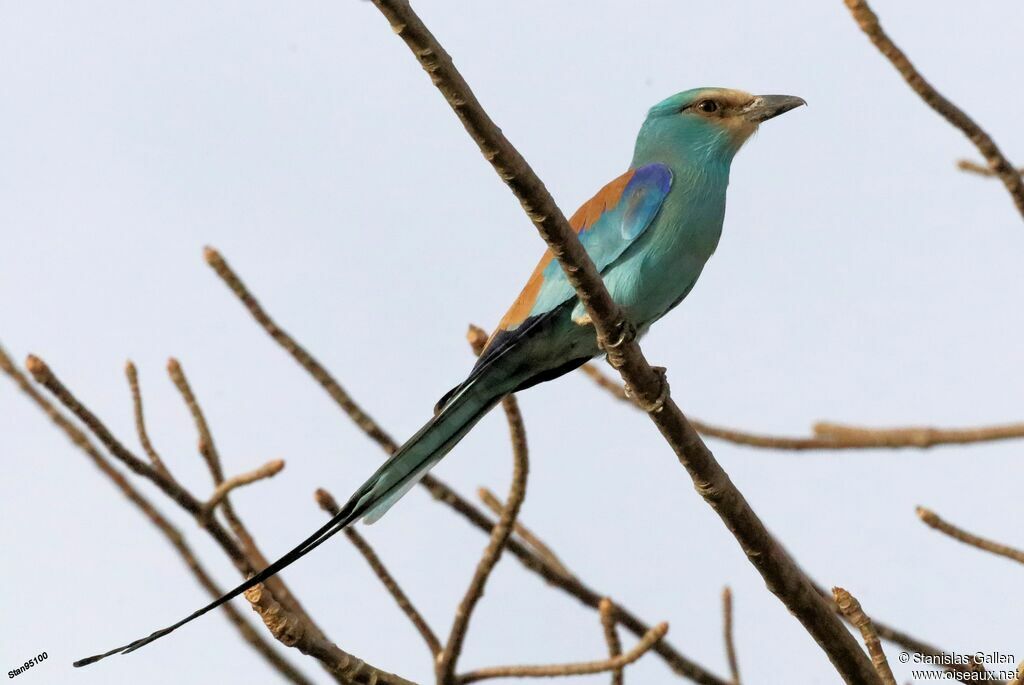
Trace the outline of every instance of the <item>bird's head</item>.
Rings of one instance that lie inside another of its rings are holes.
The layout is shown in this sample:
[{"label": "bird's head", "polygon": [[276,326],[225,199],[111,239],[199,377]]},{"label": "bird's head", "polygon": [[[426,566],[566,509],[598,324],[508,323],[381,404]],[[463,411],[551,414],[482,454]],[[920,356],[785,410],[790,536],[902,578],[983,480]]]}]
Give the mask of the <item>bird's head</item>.
[{"label": "bird's head", "polygon": [[739,149],[758,128],[761,123],[807,103],[802,98],[785,95],[754,95],[742,91],[722,88],[697,88],[673,95],[651,108],[637,139],[636,162],[671,161],[667,159],[658,160],[659,156],[668,155],[690,163],[718,162],[728,164]]}]

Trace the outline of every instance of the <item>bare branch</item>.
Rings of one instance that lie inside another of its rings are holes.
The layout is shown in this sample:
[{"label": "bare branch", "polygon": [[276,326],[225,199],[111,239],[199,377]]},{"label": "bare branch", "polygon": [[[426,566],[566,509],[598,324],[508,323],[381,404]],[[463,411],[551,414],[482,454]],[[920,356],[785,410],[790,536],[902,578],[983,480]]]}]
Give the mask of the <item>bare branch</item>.
[{"label": "bare branch", "polygon": [[[566,575],[573,575],[547,544],[521,522],[517,519],[514,529],[517,536],[530,547],[553,568]],[[482,487],[478,489],[478,497],[489,510],[498,517],[503,510],[505,505],[496,495],[486,488]]]},{"label": "bare branch", "polygon": [[258,324],[310,374],[353,421],[373,440],[391,455],[398,449],[397,443],[374,422],[315,358],[274,322],[233,271],[218,251],[211,247],[205,247],[204,258],[222,280],[243,304]]},{"label": "bare branch", "polygon": [[[517,400],[512,394],[501,401],[508,422],[513,454],[513,469],[512,480],[506,502],[497,523],[492,530],[489,541],[468,588],[456,610],[454,620],[444,647],[436,662],[438,683],[452,683],[473,611],[482,597],[487,582],[498,562],[513,531],[520,508],[525,498],[529,466],[528,449],[525,428]],[[482,350],[482,342],[471,325],[467,335],[476,355]]]},{"label": "bare branch", "polygon": [[145,420],[137,370],[133,362],[129,360],[126,362],[125,371],[131,393],[136,430],[140,443],[153,466],[167,477],[172,478],[159,455],[153,446],[146,430]]},{"label": "bare branch", "polygon": [[[994,171],[988,167],[966,159],[957,160],[957,167],[962,171],[988,177],[995,177],[996,175]],[[1016,169],[1018,174],[1024,174],[1024,167]]]},{"label": "bare branch", "polygon": [[932,511],[919,505],[916,509],[917,516],[928,526],[943,533],[948,536],[963,543],[977,548],[1015,561],[1024,564],[1024,550],[1014,548],[970,533],[945,521]]},{"label": "bare branch", "polygon": [[229,492],[239,487],[250,484],[259,480],[268,479],[274,476],[284,468],[285,464],[284,460],[272,460],[252,471],[237,475],[221,482],[203,506],[203,515],[210,515],[215,508],[222,502]]},{"label": "bare branch", "polygon": [[[397,447],[386,431],[358,406],[332,375],[268,315],[245,284],[216,250],[207,247],[206,259],[262,328],[289,353],[299,366],[309,373],[345,413],[387,454],[393,454]],[[513,537],[505,546],[525,567],[541,576],[547,583],[564,591],[585,605],[596,610],[603,595],[572,576],[566,576]],[[445,504],[479,530],[489,536],[496,524],[471,502],[441,480],[427,473],[420,483],[436,501]],[[703,685],[728,685],[727,682],[683,654],[666,640],[660,640],[653,649],[676,674]],[[652,627],[624,607],[616,605],[614,615],[617,623],[640,639]]]},{"label": "bare branch", "polygon": [[735,647],[733,631],[733,612],[732,593],[730,588],[727,586],[723,589],[722,596],[723,628],[724,641],[728,663],[729,663],[732,685],[741,685],[737,655]]},{"label": "bare branch", "polygon": [[592,379],[597,385],[607,391],[615,398],[621,401],[628,403],[634,407],[638,407],[635,403],[627,394],[621,382],[613,379],[603,371],[593,362],[589,362],[580,367],[580,372]]},{"label": "bare branch", "polygon": [[[10,377],[23,393],[88,457],[104,476],[111,480],[126,499],[136,506],[165,537],[200,584],[212,598],[221,596],[223,591],[199,560],[179,530],[157,510],[155,506],[128,481],[123,474],[110,464],[82,431],[69,420],[31,385],[28,380],[14,365],[1,346],[0,349],[0,370]],[[246,642],[285,679],[298,685],[310,685],[310,681],[290,663],[275,651],[271,645],[245,620],[233,605],[225,604],[222,608],[224,614]]]},{"label": "bare branch", "polygon": [[245,596],[275,638],[286,646],[296,648],[301,652],[318,660],[343,684],[374,685],[416,685],[410,681],[375,667],[342,650],[316,630],[310,630],[310,624],[303,618],[292,613],[265,591],[263,585],[259,584],[246,591]]},{"label": "bare branch", "polygon": [[833,597],[840,611],[855,627],[859,629],[875,668],[878,675],[884,685],[896,685],[894,676],[889,666],[878,637],[871,621],[863,611],[858,601],[845,589],[838,587],[833,587]]},{"label": "bare branch", "polygon": [[442,46],[441,46],[405,0],[372,0],[399,37],[404,41],[480,148],[482,154],[517,197],[569,280],[595,329],[599,346],[606,352],[609,363],[619,371],[631,395],[646,410],[687,471],[699,493],[719,516],[773,592],[803,624],[847,683],[875,683],[878,677],[861,649],[789,554],[777,543],[670,397],[665,374],[650,367],[635,340],[635,334],[605,287],[600,274],[544,185],[484,110]]},{"label": "bare branch", "polygon": [[[424,639],[432,655],[436,658],[442,648],[439,640],[434,632],[367,541],[352,526],[343,530],[349,540],[363,556],[375,574],[406,616]],[[318,489],[314,494],[319,506],[331,515],[337,515],[340,511],[340,507],[330,493],[323,489]]]},{"label": "bare branch", "polygon": [[[952,444],[965,444],[1024,438],[1024,423],[1005,424],[979,427],[950,429],[926,427],[901,427],[884,429],[866,428],[828,422],[818,422],[813,427],[814,437],[774,436],[747,432],[711,424],[692,418],[689,423],[702,435],[748,446],[784,450],[833,450],[866,449],[921,448]],[[627,395],[623,386],[592,364],[581,366],[581,371],[617,399],[639,408]]]},{"label": "bare branch", "polygon": [[650,650],[668,631],[668,623],[660,623],[649,631],[633,649],[626,653],[612,658],[597,661],[541,666],[509,666],[478,669],[459,676],[458,683],[464,684],[492,678],[523,677],[554,677],[596,674],[621,669],[637,660]]},{"label": "bare branch", "polygon": [[[621,642],[616,629],[614,614],[614,606],[608,597],[602,599],[598,610],[601,623],[610,658],[614,659],[622,655]],[[611,685],[623,685],[623,667],[611,669]]]},{"label": "bare branch", "polygon": [[1024,216],[1024,181],[1018,172],[1003,154],[989,135],[958,107],[942,95],[920,74],[907,57],[883,30],[876,15],[865,0],[843,0],[857,24],[884,57],[888,59],[911,88],[927,104],[966,136],[977,148],[994,174],[1000,178],[1013,199],[1020,213]]},{"label": "bare branch", "polygon": [[224,477],[220,458],[215,446],[212,435],[204,414],[178,360],[174,358],[170,358],[167,363],[168,374],[173,383],[178,390],[192,417],[199,435],[199,452],[204,459],[216,485],[223,483]]},{"label": "bare branch", "polygon": [[826,438],[851,447],[873,447],[886,448],[909,447],[926,448],[938,445],[978,443],[1020,438],[1024,436],[1024,423],[1002,424],[987,426],[963,428],[904,427],[884,429],[857,427],[833,423],[817,423],[814,427],[815,436]]}]

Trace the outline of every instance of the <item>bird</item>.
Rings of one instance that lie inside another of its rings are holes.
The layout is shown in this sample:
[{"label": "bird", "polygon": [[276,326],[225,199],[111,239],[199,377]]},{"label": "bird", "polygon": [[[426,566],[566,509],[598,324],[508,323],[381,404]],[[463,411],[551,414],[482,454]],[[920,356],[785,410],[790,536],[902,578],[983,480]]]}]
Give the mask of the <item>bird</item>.
[{"label": "bird", "polygon": [[[632,160],[627,171],[604,186],[568,220],[633,332],[640,335],[688,296],[718,245],[722,231],[731,164],[736,154],[762,123],[807,103],[802,98],[785,95],[756,95],[733,89],[704,86],[674,94],[650,108],[637,136]],[[468,376],[439,400],[428,422],[396,451],[351,497],[334,517],[289,552],[224,595],[173,624],[120,647],[74,662],[75,667],[88,665],[113,654],[132,652],[166,635],[266,580],[360,519],[369,524],[378,520],[463,438],[487,412],[508,395],[566,374],[601,354],[592,324],[550,248],[535,267],[524,288],[498,323]]]}]

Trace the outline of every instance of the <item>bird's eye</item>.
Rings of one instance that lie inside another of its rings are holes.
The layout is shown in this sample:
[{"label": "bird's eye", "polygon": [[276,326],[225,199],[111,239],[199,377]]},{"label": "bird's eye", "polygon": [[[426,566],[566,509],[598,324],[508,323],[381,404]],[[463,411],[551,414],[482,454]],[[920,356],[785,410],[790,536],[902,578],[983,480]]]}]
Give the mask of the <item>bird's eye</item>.
[{"label": "bird's eye", "polygon": [[702,100],[697,106],[699,110],[705,113],[713,113],[719,110],[719,106],[715,101],[711,100]]}]

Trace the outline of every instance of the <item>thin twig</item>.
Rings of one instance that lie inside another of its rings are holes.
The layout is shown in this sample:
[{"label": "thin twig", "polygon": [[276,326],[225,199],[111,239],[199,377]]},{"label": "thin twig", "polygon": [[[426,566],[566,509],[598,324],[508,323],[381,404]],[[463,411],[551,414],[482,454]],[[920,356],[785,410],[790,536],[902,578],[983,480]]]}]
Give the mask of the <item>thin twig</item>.
[{"label": "thin twig", "polygon": [[309,629],[310,625],[305,619],[291,612],[265,591],[261,583],[245,591],[245,597],[275,638],[286,646],[296,648],[301,652],[318,660],[343,684],[374,685],[416,685],[410,681],[373,666],[342,650],[318,631]]},{"label": "thin twig", "polygon": [[[179,529],[161,514],[154,505],[131,484],[124,475],[110,464],[82,431],[36,390],[0,347],[0,370],[10,377],[19,388],[92,462],[115,485],[125,498],[135,505],[166,538],[201,586],[213,598],[221,596],[223,591],[199,560]],[[281,655],[247,622],[232,604],[224,604],[222,610],[229,621],[239,632],[243,640],[287,680],[298,685],[310,685],[310,681]]]},{"label": "thin twig", "polygon": [[284,468],[285,462],[279,459],[268,462],[254,470],[240,474],[222,481],[216,488],[204,505],[204,515],[210,515],[215,508],[222,502],[229,492],[239,487],[250,484],[259,480],[268,479],[274,476]]},{"label": "thin twig", "polygon": [[772,591],[803,625],[847,683],[876,683],[878,678],[863,651],[793,559],[773,537],[672,400],[664,371],[656,371],[646,360],[620,307],[614,302],[593,262],[542,182],[485,111],[443,48],[405,0],[373,0],[396,34],[405,42],[501,179],[510,187],[558,262],[595,328],[598,345],[672,448],[702,497],[717,513]]},{"label": "thin twig", "polygon": [[172,478],[158,453],[152,444],[146,428],[142,399],[140,390],[137,370],[133,362],[129,360],[124,367],[131,394],[136,430],[140,443],[154,467],[167,477]]},{"label": "thin twig", "polygon": [[994,174],[1000,178],[1013,199],[1020,213],[1024,216],[1024,180],[985,131],[957,106],[942,95],[920,74],[907,57],[894,43],[882,28],[876,15],[865,0],[844,0],[856,23],[880,52],[888,59],[911,88],[927,104],[966,136],[977,148]]},{"label": "thin twig", "polygon": [[[348,539],[362,555],[374,573],[425,641],[435,659],[442,649],[439,639],[370,545],[354,528],[348,527],[344,531]],[[330,493],[323,489],[318,489],[315,494],[316,501],[323,510],[332,515],[337,515],[340,511],[340,507]]]},{"label": "thin twig", "polygon": [[[181,396],[193,420],[198,436],[198,451],[206,463],[218,491],[225,482],[221,458],[204,412],[180,362],[172,356],[167,363],[168,375]],[[219,501],[212,505],[208,502],[204,504],[199,514],[204,520],[209,521],[215,506],[219,503],[224,516],[252,566],[259,569],[267,567],[270,563],[257,544],[253,536],[234,508],[228,495],[232,488],[228,488],[218,496],[215,489],[214,496]],[[300,615],[312,624],[313,620],[279,575],[267,579],[266,584],[278,600],[292,612]]]},{"label": "thin twig", "polygon": [[730,588],[727,586],[723,589],[722,596],[723,630],[724,642],[733,685],[741,685],[736,648],[735,648],[733,624],[733,610],[732,593]]},{"label": "thin twig", "polygon": [[459,676],[458,683],[465,684],[493,678],[526,677],[557,677],[595,674],[620,669],[636,661],[651,649],[668,631],[668,623],[660,623],[649,631],[632,650],[616,657],[596,661],[540,666],[509,666],[484,668],[472,671]]},{"label": "thin twig", "polygon": [[[503,398],[502,403],[509,427],[513,456],[513,474],[505,506],[491,533],[489,541],[463,598],[456,609],[454,620],[443,649],[436,662],[436,671],[439,684],[446,685],[454,682],[457,665],[468,630],[472,613],[483,595],[486,584],[498,562],[513,531],[518,514],[525,497],[529,467],[528,447],[524,422],[515,397],[510,395]],[[483,347],[471,326],[467,336],[477,355]]]},{"label": "thin twig", "polygon": [[943,533],[948,536],[963,543],[977,548],[1015,561],[1024,564],[1024,550],[1017,549],[970,533],[945,521],[932,511],[920,506],[915,509],[918,517],[928,526]]},{"label": "thin twig", "polygon": [[[691,418],[689,423],[702,435],[748,446],[784,450],[822,450],[928,448],[941,445],[965,444],[1024,438],[1024,423],[1005,424],[970,428],[901,427],[882,429],[858,427],[829,422],[818,422],[813,427],[814,437],[773,436],[742,431],[711,424]],[[584,364],[581,371],[617,399],[639,409],[626,393],[623,385],[610,377],[593,364]]]},{"label": "thin twig", "polygon": [[319,362],[271,319],[256,299],[250,293],[217,250],[207,246],[204,250],[204,258],[222,280],[243,304],[259,325],[305,369],[364,432],[390,454],[394,453],[398,447],[397,443],[386,433],[355,403],[344,389],[336,382]]},{"label": "thin twig", "polygon": [[[962,171],[988,177],[995,177],[996,175],[994,171],[988,167],[966,159],[957,160],[957,167]],[[1024,166],[1016,170],[1018,174],[1024,175]]]},{"label": "thin twig", "polygon": [[224,480],[222,465],[208,423],[181,365],[177,359],[171,357],[167,363],[168,374],[173,383],[178,390],[192,417],[199,435],[199,451],[207,465],[216,486],[220,485]]},{"label": "thin twig", "polygon": [[[609,658],[614,659],[622,654],[621,641],[617,633],[614,612],[614,606],[608,597],[602,599],[598,609],[601,623],[606,644],[608,648]],[[623,685],[623,667],[611,669],[611,685]]]},{"label": "thin twig", "polygon": [[[238,275],[228,264],[221,254],[212,248],[205,248],[206,260],[261,327],[314,379],[346,414],[389,456],[395,452],[397,445],[385,430],[357,404],[325,367],[270,317]],[[573,576],[565,576],[552,567],[532,550],[513,538],[508,541],[507,548],[527,569],[537,574],[549,584],[562,590],[585,605],[596,610],[603,595]],[[470,501],[438,478],[428,474],[420,482],[436,501],[445,504],[486,535],[492,534],[495,523]],[[667,640],[660,640],[653,649],[676,674],[702,685],[729,685],[726,681],[684,655]],[[652,626],[618,604],[615,608],[615,619],[618,624],[640,639]]]},{"label": "thin twig", "polygon": [[[572,575],[572,573],[544,541],[531,530],[524,525],[521,521],[517,520],[514,529],[517,536],[528,545],[552,567],[565,575]],[[496,495],[487,488],[481,487],[478,491],[478,496],[484,505],[495,515],[499,517],[505,505]]]},{"label": "thin twig", "polygon": [[865,614],[858,600],[843,588],[833,587],[833,598],[842,614],[860,631],[877,673],[884,685],[896,685],[894,676],[890,668],[876,632],[869,617]]}]

